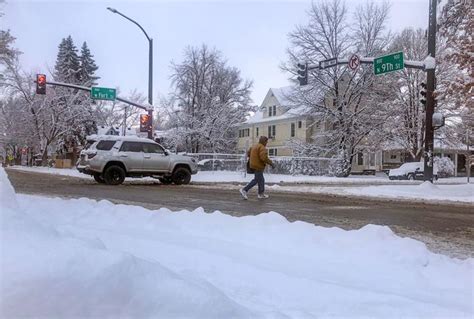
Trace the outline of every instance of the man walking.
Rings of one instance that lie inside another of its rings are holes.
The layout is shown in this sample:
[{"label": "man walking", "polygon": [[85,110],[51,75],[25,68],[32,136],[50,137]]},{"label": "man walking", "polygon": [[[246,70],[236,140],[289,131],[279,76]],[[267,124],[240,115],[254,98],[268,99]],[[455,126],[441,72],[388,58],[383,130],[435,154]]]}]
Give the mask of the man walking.
[{"label": "man walking", "polygon": [[265,136],[261,136],[259,139],[259,143],[251,147],[248,152],[249,160],[249,164],[250,168],[254,170],[254,179],[246,186],[239,190],[242,196],[246,201],[248,198],[247,192],[253,187],[258,184],[258,199],[264,199],[270,197],[264,193],[265,182],[263,174],[265,167],[267,164],[274,168],[273,162],[269,159],[268,154],[266,147],[269,139]]}]

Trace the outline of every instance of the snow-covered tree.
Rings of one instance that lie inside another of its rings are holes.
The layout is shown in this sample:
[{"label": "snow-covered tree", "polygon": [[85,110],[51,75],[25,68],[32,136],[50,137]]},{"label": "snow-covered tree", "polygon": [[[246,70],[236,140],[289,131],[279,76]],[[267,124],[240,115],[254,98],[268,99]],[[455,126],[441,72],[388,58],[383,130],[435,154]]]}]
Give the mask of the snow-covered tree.
[{"label": "snow-covered tree", "polygon": [[[315,127],[320,127],[324,129],[316,129],[312,144],[316,147],[307,147],[313,151],[317,150],[318,156],[335,156],[341,167],[337,170],[340,176],[346,176],[350,174],[352,158],[356,153],[372,146],[382,135],[373,133],[380,130],[388,115],[388,102],[383,93],[383,80],[374,76],[372,66],[362,65],[355,71],[351,71],[345,64],[330,68],[310,71],[308,85],[304,87],[297,87],[290,98],[296,105],[306,105],[315,122]],[[340,59],[348,58],[355,53],[362,57],[380,55],[387,46],[389,38],[386,33],[385,28],[389,7],[387,3],[377,4],[370,2],[357,8],[350,28],[348,12],[345,3],[340,0],[331,1],[313,2],[308,14],[310,22],[297,28],[289,36],[291,46],[288,51],[289,61],[282,68],[296,75],[296,64],[303,61],[316,65],[320,61],[336,57]]]},{"label": "snow-covered tree", "polygon": [[[86,136],[96,132],[97,128],[97,121],[92,103],[87,92],[73,90],[66,88],[57,87],[53,89],[58,96],[68,96],[72,93],[76,98],[73,100],[65,98],[63,99],[59,98],[53,103],[57,103],[60,108],[64,107],[69,108],[76,116],[68,119],[67,124],[70,129],[58,142],[60,149],[74,149],[78,146],[83,145],[86,141]],[[86,42],[83,43],[80,56],[77,55],[77,50],[71,36],[69,36],[61,41],[55,67],[55,77],[58,81],[86,86],[92,86],[99,77],[94,74],[98,68],[88,47]]]},{"label": "snow-covered tree", "polygon": [[98,69],[98,68],[88,47],[86,42],[84,42],[81,48],[80,62],[79,71],[80,83],[85,86],[92,86],[97,84],[96,81],[100,78],[94,74]]},{"label": "snow-covered tree", "polygon": [[247,114],[252,109],[250,96],[251,82],[242,80],[239,69],[227,66],[226,62],[218,51],[209,49],[205,44],[199,48],[187,48],[182,62],[178,64],[172,64],[172,83],[174,90],[168,101],[168,111],[170,115],[170,128],[179,128],[176,132],[179,137],[177,143],[183,144],[188,152],[199,152],[203,151],[216,152],[233,150],[237,139],[235,135],[235,128],[237,124],[242,122]]},{"label": "snow-covered tree", "polygon": [[474,45],[473,41],[474,27],[474,13],[472,1],[448,0],[442,9],[442,12],[439,23],[439,32],[446,40],[446,49],[441,56],[441,59],[448,62],[457,69],[457,76],[451,80],[446,89],[446,93],[453,102],[460,105],[470,107],[474,107],[474,101],[472,97],[472,93],[474,84]]},{"label": "snow-covered tree", "polygon": [[77,54],[77,49],[73,42],[72,36],[68,36],[67,38],[63,38],[59,46],[57,58],[55,66],[55,73],[54,75],[56,80],[62,82],[74,84],[78,84],[81,83],[80,64],[79,56]]},{"label": "snow-covered tree", "polygon": [[[467,143],[465,136],[467,130],[474,131],[474,100],[473,96],[474,84],[474,46],[473,42],[474,24],[474,11],[472,8],[472,1],[448,0],[441,9],[439,21],[439,32],[443,38],[446,44],[446,48],[439,56],[438,60],[441,65],[444,65],[452,71],[452,75],[438,82],[443,86],[443,90],[437,90],[437,93],[445,99],[445,103],[449,108],[450,118],[451,125],[446,127],[443,132],[447,139],[457,142],[463,142]],[[471,146],[474,142],[470,140]]]},{"label": "snow-covered tree", "polygon": [[[386,94],[392,97],[390,105],[395,111],[390,120],[386,122],[385,127],[389,136],[388,141],[404,148],[414,161],[419,161],[423,154],[424,145],[425,123],[426,114],[424,105],[420,102],[421,98],[420,91],[422,82],[426,84],[426,76],[425,71],[417,69],[405,68],[397,72],[393,73],[386,77]],[[404,55],[404,59],[409,60],[421,61],[425,59],[427,55],[427,40],[424,30],[408,28],[403,30],[393,38],[393,40],[389,47],[389,52],[397,52],[402,51]]]}]

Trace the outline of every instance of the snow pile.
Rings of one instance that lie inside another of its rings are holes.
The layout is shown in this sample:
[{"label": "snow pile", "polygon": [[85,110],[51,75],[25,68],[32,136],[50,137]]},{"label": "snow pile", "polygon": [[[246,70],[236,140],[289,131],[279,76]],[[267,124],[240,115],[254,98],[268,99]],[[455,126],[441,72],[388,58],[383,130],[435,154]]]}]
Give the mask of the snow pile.
[{"label": "snow pile", "polygon": [[[208,215],[203,210],[172,212],[166,209],[152,211],[139,207],[113,204],[107,201],[95,201],[87,199],[66,200],[14,194],[2,169],[0,173],[2,239],[0,317],[116,318],[121,317],[146,318],[256,318],[361,317],[444,317],[470,317],[474,313],[472,299],[474,259],[458,260],[429,252],[421,242],[396,236],[388,227],[369,225],[357,231],[347,231],[337,228],[324,228],[301,222],[291,223],[275,212],[237,218],[217,212]],[[14,214],[4,214],[7,209]]]}]

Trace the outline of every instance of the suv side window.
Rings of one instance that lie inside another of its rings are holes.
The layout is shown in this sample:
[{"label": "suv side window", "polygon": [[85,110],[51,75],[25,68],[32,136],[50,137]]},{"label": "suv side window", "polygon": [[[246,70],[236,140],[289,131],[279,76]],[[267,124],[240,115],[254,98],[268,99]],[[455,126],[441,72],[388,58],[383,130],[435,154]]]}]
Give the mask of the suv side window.
[{"label": "suv side window", "polygon": [[140,142],[123,142],[121,147],[120,150],[122,152],[142,152],[143,150],[142,143]]},{"label": "suv side window", "polygon": [[117,141],[113,141],[105,140],[104,141],[100,141],[96,146],[97,151],[98,150],[102,150],[107,151],[111,150],[113,146],[116,142]]},{"label": "suv side window", "polygon": [[164,154],[164,151],[159,145],[150,143],[143,143],[143,151],[146,153],[153,153]]}]

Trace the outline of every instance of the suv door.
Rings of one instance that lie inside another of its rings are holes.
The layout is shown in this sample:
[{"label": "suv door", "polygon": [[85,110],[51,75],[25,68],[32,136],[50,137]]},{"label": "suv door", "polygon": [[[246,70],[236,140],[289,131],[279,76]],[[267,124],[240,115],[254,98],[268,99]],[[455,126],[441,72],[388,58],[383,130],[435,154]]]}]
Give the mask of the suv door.
[{"label": "suv door", "polygon": [[166,155],[164,149],[160,145],[151,143],[143,143],[144,159],[143,163],[144,171],[151,172],[168,172],[170,164],[170,157]]},{"label": "suv door", "polygon": [[134,142],[124,141],[122,144],[118,154],[120,159],[124,164],[128,172],[138,172],[143,171],[143,147],[141,142]]}]

